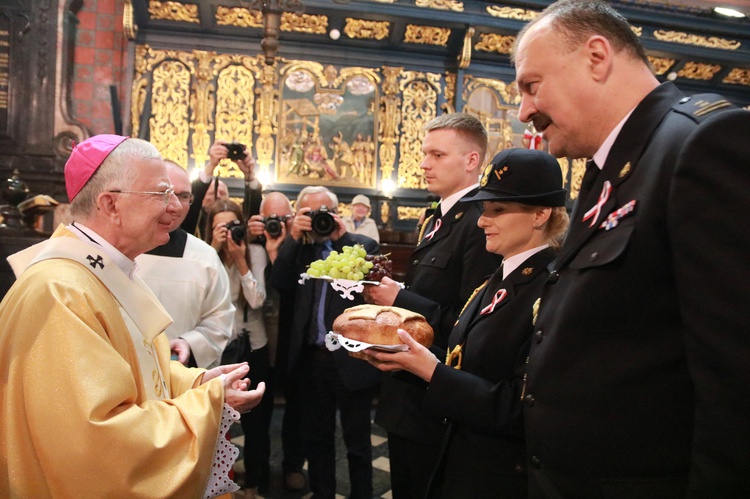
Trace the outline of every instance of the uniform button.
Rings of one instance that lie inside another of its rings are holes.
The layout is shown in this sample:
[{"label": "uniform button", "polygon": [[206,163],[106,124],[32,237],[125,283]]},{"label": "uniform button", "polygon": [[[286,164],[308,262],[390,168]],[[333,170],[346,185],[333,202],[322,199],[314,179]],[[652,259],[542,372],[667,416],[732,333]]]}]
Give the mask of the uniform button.
[{"label": "uniform button", "polygon": [[412,265],[414,266],[418,265],[419,261],[419,259],[415,259],[414,261],[413,259]]},{"label": "uniform button", "polygon": [[530,394],[525,396],[525,401],[528,407],[532,407],[534,405],[535,401],[534,397]]},{"label": "uniform button", "polygon": [[598,252],[593,252],[590,256],[590,261],[595,261],[598,257]]},{"label": "uniform button", "polygon": [[435,258],[437,257],[433,257],[430,259],[430,263],[435,263],[437,259]]},{"label": "uniform button", "polygon": [[524,470],[523,466],[520,464],[516,464],[514,468],[515,471],[519,473],[523,472]]},{"label": "uniform button", "polygon": [[543,332],[540,330],[539,330],[535,332],[534,336],[536,343],[541,343],[541,342],[543,338]]},{"label": "uniform button", "polygon": [[530,461],[531,465],[536,469],[540,469],[541,467],[541,461],[535,456],[531,456]]},{"label": "uniform button", "polygon": [[554,284],[558,281],[559,277],[559,273],[555,270],[554,270],[549,273],[547,281],[549,283]]},{"label": "uniform button", "polygon": [[685,97],[683,98],[678,102],[682,104],[688,102],[690,99],[690,97]]}]

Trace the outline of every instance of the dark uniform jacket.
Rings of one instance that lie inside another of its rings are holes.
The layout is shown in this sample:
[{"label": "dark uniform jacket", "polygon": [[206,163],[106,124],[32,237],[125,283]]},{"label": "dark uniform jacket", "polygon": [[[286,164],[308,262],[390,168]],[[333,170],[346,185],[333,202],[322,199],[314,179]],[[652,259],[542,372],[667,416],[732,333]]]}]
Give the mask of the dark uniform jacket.
[{"label": "dark uniform jacket", "polygon": [[[279,249],[277,258],[271,270],[271,285],[282,293],[294,290],[295,302],[289,341],[288,364],[287,368],[290,373],[296,370],[304,349],[309,346],[308,332],[313,308],[313,298],[316,283],[321,282],[315,279],[307,279],[303,284],[299,284],[300,274],[305,272],[309,264],[317,259],[314,245],[300,243],[288,235]],[[345,388],[349,390],[357,390],[375,385],[380,381],[381,372],[366,362],[349,356],[345,349],[341,348],[333,352],[334,359]],[[325,324],[330,332],[334,320],[347,308],[365,303],[360,295],[356,295],[354,300],[344,299],[327,284],[328,288],[326,293]],[[369,255],[379,252],[379,246],[372,238],[347,232],[340,238],[332,243],[333,250],[341,252],[343,247],[361,243]]]},{"label": "dark uniform jacket", "polygon": [[[430,494],[446,498],[467,497],[476,498],[525,498],[527,494],[526,453],[524,444],[521,397],[523,374],[533,330],[533,308],[547,276],[547,266],[554,258],[554,251],[548,248],[531,256],[503,280],[501,268],[467,305],[450,336],[448,350],[453,353],[450,365],[438,364],[423,402],[422,410],[449,420],[449,428],[432,489],[440,493]],[[455,350],[458,344],[461,355]]]},{"label": "dark uniform jacket", "polygon": [[[485,233],[476,225],[481,212],[480,204],[473,202],[467,203],[458,201],[443,217],[440,230],[430,239],[423,237],[411,256],[410,264],[405,278],[406,288],[397,295],[394,306],[414,311],[425,316],[435,332],[434,350],[439,359],[444,359],[448,337],[462,308],[472,293],[502,262],[502,258],[486,251]],[[389,431],[403,437],[438,446],[446,427],[439,420],[421,415],[419,405],[424,394],[425,382],[405,372],[403,375],[385,376],[381,390],[375,422]],[[426,228],[432,227],[432,220],[425,220]],[[475,190],[466,195],[474,195]]]},{"label": "dark uniform jacket", "polygon": [[[696,497],[750,497],[750,329],[747,312],[750,295],[750,232],[747,219],[750,207],[750,112],[735,108],[718,95],[684,96],[669,82],[653,90],[633,111],[619,134],[588,196],[571,216],[571,229],[544,288],[528,369],[525,412],[532,497],[685,497],[686,488]],[[594,223],[581,221],[601,197],[603,203]],[[605,180],[611,184],[611,194],[602,197]]]}]

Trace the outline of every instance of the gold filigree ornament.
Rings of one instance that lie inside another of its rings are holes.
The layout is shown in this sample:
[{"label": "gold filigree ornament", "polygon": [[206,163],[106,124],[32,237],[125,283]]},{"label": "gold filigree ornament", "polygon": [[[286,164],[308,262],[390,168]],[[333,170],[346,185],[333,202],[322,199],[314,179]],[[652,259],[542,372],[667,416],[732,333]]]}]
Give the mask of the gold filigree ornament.
[{"label": "gold filigree ornament", "polygon": [[655,30],[654,37],[659,40],[668,42],[686,44],[725,50],[736,50],[741,47],[741,43],[734,40],[728,40],[717,37],[708,37],[681,32],[662,30]]},{"label": "gold filigree ornament", "polygon": [[151,19],[158,20],[165,20],[185,22],[196,23],[200,23],[198,15],[198,4],[185,4],[171,0],[164,2],[156,0],[150,0],[149,5],[149,12]]},{"label": "gold filigree ornament", "polygon": [[681,68],[677,75],[682,78],[706,81],[710,80],[721,70],[721,66],[717,65],[700,63],[689,61]]},{"label": "gold filigree ornament", "polygon": [[446,46],[451,32],[450,28],[444,28],[428,26],[423,26],[408,24],[404,36],[404,42],[408,43]]},{"label": "gold filigree ornament", "polygon": [[343,31],[349,38],[356,39],[361,39],[382,40],[387,38],[390,33],[390,22],[386,21],[374,21],[350,18],[346,18],[346,23]]},{"label": "gold filigree ornament", "polygon": [[742,68],[733,68],[722,81],[723,83],[736,84],[750,86],[750,69]]},{"label": "gold filigree ornament", "polygon": [[510,54],[513,45],[515,41],[516,36],[505,36],[493,33],[480,33],[480,41],[474,46],[475,50],[489,52],[493,52],[501,54]]},{"label": "gold filigree ornament", "polygon": [[244,7],[232,7],[218,6],[215,15],[217,25],[234,26],[245,28],[263,28],[263,19],[262,12],[258,10],[251,10]]},{"label": "gold filigree ornament", "polygon": [[492,16],[508,19],[513,19],[527,21],[535,19],[539,14],[539,12],[520,8],[493,6],[486,7],[486,11]]},{"label": "gold filigree ornament", "polygon": [[133,8],[131,0],[125,0],[123,8],[123,32],[128,40],[134,40],[137,34],[138,28],[134,21],[134,15]]},{"label": "gold filigree ornament", "polygon": [[648,56],[648,59],[652,66],[655,75],[664,75],[674,64],[676,60],[664,57],[663,57]]},{"label": "gold filigree ornament", "polygon": [[449,10],[457,12],[464,12],[464,7],[463,3],[455,0],[416,0],[415,5],[418,7],[430,8],[440,10]]},{"label": "gold filigree ornament", "polygon": [[281,19],[281,24],[280,29],[283,31],[294,32],[298,32],[310,34],[326,34],[328,25],[328,17],[324,15],[299,14],[291,12],[283,12]]}]

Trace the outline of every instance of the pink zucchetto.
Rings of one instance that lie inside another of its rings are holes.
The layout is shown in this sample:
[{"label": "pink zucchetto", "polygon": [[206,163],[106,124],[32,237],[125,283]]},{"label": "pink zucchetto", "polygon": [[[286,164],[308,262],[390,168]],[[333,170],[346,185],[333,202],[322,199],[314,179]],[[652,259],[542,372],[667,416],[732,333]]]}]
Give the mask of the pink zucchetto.
[{"label": "pink zucchetto", "polygon": [[129,137],[109,134],[104,134],[91,137],[74,146],[73,150],[65,165],[64,174],[68,199],[72,201],[112,151]]}]

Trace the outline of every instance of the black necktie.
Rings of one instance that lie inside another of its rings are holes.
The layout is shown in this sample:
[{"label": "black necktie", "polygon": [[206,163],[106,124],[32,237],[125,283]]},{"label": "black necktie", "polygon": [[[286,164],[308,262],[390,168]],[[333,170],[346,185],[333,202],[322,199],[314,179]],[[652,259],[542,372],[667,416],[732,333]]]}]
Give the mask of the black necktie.
[{"label": "black necktie", "polygon": [[596,164],[593,160],[588,160],[586,163],[586,169],[581,185],[578,198],[579,202],[583,202],[590,192],[596,180],[596,178],[600,170]]},{"label": "black necktie", "polygon": [[443,214],[442,213],[442,205],[440,202],[436,208],[433,215],[433,223],[437,220],[441,218],[442,218]]}]

